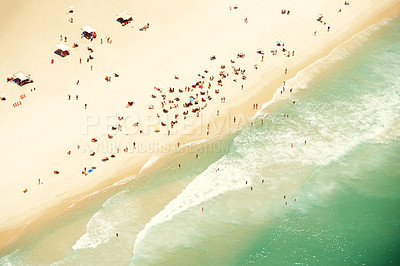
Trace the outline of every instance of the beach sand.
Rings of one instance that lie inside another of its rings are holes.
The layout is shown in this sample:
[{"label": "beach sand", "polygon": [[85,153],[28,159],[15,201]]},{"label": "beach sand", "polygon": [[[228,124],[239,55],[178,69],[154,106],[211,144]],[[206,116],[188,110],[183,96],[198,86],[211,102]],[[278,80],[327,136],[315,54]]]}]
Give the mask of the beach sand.
[{"label": "beach sand", "polygon": [[[105,188],[129,176],[137,176],[143,165],[153,156],[159,158],[177,151],[178,142],[182,144],[232,133],[248,122],[264,103],[271,99],[283,82],[295,76],[297,72],[323,56],[358,32],[398,11],[399,3],[393,0],[377,1],[350,1],[350,5],[344,5],[344,1],[255,1],[191,1],[116,1],[111,4],[104,1],[49,1],[39,0],[32,4],[18,0],[6,2],[0,12],[2,39],[8,41],[0,43],[0,94],[7,93],[7,100],[0,102],[0,163],[1,188],[0,247],[4,247],[17,238],[27,228],[44,223],[84,196]],[[6,81],[7,76],[21,71],[32,75],[33,82],[22,87]],[[70,49],[70,55],[63,58],[55,54],[56,46],[61,42],[71,47],[75,40],[79,40],[79,47]],[[116,20],[116,14],[125,10],[132,12],[133,22],[123,27]],[[87,25],[94,27],[98,35],[93,41],[81,38],[81,28]],[[208,82],[213,83],[209,93],[212,99],[202,103],[200,91],[207,92]],[[183,109],[190,96],[199,99],[199,104]],[[191,92],[185,92],[185,87],[204,81],[203,90],[197,86]],[[94,59],[87,62],[89,44],[94,51]],[[166,95],[165,108],[169,113],[162,113],[162,95]],[[190,109],[206,105],[197,116]],[[95,163],[96,169],[85,176],[82,171],[88,171]],[[288,97],[290,88],[286,88],[281,97]],[[220,71],[225,71],[229,76],[221,79]],[[147,22],[150,27],[145,31],[139,31]],[[74,6],[74,13],[68,13],[70,4]],[[177,97],[181,98],[179,102],[167,103]],[[290,10],[290,14],[282,14],[281,9]],[[183,119],[185,110],[189,110],[187,119]],[[13,103],[20,101],[21,105],[13,108]],[[110,128],[122,125],[121,131]],[[105,81],[105,76],[111,76],[111,82]],[[285,46],[277,46],[277,41],[283,42]],[[271,48],[279,52],[272,56]],[[170,122],[178,120],[172,129]],[[234,75],[232,66],[239,70]],[[127,103],[133,101],[133,105],[127,108]],[[220,78],[223,86],[216,85]],[[154,87],[163,89],[160,94]],[[179,103],[179,108],[169,108]],[[243,52],[244,58],[236,57]],[[138,121],[139,127],[131,126]],[[324,15],[318,23],[319,14]],[[117,70],[120,77],[113,76]],[[259,52],[264,50],[264,59]],[[168,88],[175,88],[171,94]]]}]

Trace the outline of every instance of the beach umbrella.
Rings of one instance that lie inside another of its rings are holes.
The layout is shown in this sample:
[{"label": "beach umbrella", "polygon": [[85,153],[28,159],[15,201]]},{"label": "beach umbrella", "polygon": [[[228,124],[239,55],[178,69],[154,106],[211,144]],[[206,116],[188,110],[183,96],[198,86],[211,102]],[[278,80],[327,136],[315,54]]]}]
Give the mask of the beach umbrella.
[{"label": "beach umbrella", "polygon": [[74,9],[74,6],[70,6],[69,8],[70,10]]}]

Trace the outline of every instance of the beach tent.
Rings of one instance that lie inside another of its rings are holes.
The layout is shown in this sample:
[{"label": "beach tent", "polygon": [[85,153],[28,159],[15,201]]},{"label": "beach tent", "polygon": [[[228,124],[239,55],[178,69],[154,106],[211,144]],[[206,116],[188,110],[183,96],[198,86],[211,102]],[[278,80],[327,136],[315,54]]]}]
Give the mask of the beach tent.
[{"label": "beach tent", "polygon": [[15,83],[21,86],[25,85],[25,84],[33,82],[31,79],[31,76],[23,73],[24,72],[21,72],[14,74],[12,80]]},{"label": "beach tent", "polygon": [[69,51],[70,47],[62,43],[61,43],[57,45],[56,46],[57,50],[54,52],[57,54],[61,56],[61,57],[65,57],[65,56],[69,55]]},{"label": "beach tent", "polygon": [[82,28],[83,31],[88,33],[92,33],[96,31],[95,29],[90,26],[86,26]]},{"label": "beach tent", "polygon": [[69,9],[69,13],[73,13],[74,6],[70,6]]},{"label": "beach tent", "polygon": [[132,21],[133,21],[132,14],[132,13],[127,11],[123,11],[123,12],[117,14],[117,21],[121,23],[122,25],[123,26],[124,26]]},{"label": "beach tent", "polygon": [[86,26],[82,28],[83,32],[82,33],[83,37],[87,38],[88,39],[92,39],[97,37],[96,30],[90,26]]}]

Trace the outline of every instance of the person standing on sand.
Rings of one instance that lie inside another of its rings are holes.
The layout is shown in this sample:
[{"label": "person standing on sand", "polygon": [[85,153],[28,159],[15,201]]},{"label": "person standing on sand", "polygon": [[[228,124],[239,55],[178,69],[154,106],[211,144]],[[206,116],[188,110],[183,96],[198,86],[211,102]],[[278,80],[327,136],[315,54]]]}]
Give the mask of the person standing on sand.
[{"label": "person standing on sand", "polygon": [[79,84],[79,80],[78,79],[76,84],[78,85]]},{"label": "person standing on sand", "polygon": [[38,185],[40,185],[40,177],[38,180]]},{"label": "person standing on sand", "polygon": [[87,104],[85,104],[85,109],[87,109]]}]

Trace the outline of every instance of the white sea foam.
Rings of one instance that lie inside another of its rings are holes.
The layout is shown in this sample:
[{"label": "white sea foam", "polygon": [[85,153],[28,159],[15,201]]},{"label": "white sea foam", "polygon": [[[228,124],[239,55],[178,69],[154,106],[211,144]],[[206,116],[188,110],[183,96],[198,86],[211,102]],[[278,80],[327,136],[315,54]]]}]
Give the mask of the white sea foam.
[{"label": "white sea foam", "polygon": [[124,185],[128,183],[136,178],[136,176],[129,176],[121,180],[116,182],[112,185],[113,187],[118,186]]},{"label": "white sea foam", "polygon": [[87,198],[92,197],[97,194],[106,189],[106,188],[99,190],[89,194],[83,197],[69,206],[68,208],[72,208],[73,207],[80,202]]},{"label": "white sea foam", "polygon": [[[246,187],[243,177],[248,174],[246,167],[241,168],[232,167],[232,161],[226,157],[222,157],[222,158],[210,166],[190,183],[185,189],[160,212],[150,220],[150,222],[146,224],[144,229],[138,233],[133,250],[136,250],[141,242],[152,227],[170,220],[176,215],[190,208],[198,205],[204,202],[228,191],[234,190]],[[220,168],[220,172],[216,173],[216,168]]]},{"label": "white sea foam", "polygon": [[99,244],[107,242],[114,233],[112,220],[108,219],[111,217],[102,217],[102,212],[96,212],[93,216],[89,222],[86,227],[86,233],[82,236],[79,239],[72,247],[73,250],[78,250],[90,248],[96,248]]},{"label": "white sea foam", "polygon": [[[234,139],[234,149],[239,155],[240,161],[233,160],[227,155],[222,158],[197,177],[173,200],[165,206],[163,210],[153,217],[138,234],[132,251],[137,252],[146,236],[155,226],[167,222],[188,209],[193,207],[229,191],[244,188],[243,176],[252,176],[252,171],[257,172],[260,164],[268,165],[309,166],[326,165],[340,158],[359,145],[366,142],[374,142],[378,139],[396,138],[400,133],[396,128],[399,126],[400,103],[399,86],[394,87],[377,93],[362,95],[357,102],[337,102],[334,114],[328,105],[315,103],[315,106],[310,105],[308,109],[302,109],[301,115],[303,120],[293,119],[270,121],[275,127],[273,132],[255,132],[251,130],[244,130]],[[347,52],[345,48],[337,48],[327,57],[319,60],[308,68],[299,72],[293,80],[289,80],[286,87],[294,85],[298,88],[305,88],[313,77],[321,71],[321,65],[343,59]],[[275,95],[273,101],[267,103],[263,106],[263,110],[274,101],[281,99],[280,93]],[[359,38],[364,42],[369,33],[367,32]],[[215,168],[222,168],[221,172],[215,174]],[[266,115],[259,111],[255,116]],[[294,148],[290,149],[290,143],[294,143]],[[376,30],[375,26],[369,30]],[[263,135],[260,142],[260,133]],[[304,143],[305,138],[309,144]],[[275,119],[274,117],[265,119]],[[257,145],[259,141],[261,145]]]},{"label": "white sea foam", "polygon": [[72,208],[73,207],[77,204],[85,199],[92,197],[101,192],[110,188],[110,187],[114,187],[123,185],[128,183],[137,177],[135,176],[129,176],[125,178],[116,182],[112,185],[101,189],[93,192],[81,198],[77,201],[69,206],[68,208]]},{"label": "white sea foam", "polygon": [[[312,109],[302,115],[312,117],[316,116],[318,123],[313,136],[309,140],[309,144],[305,145],[304,140],[308,131],[299,133],[299,129],[303,127],[302,122],[295,121],[290,125],[283,125],[282,131],[262,135],[263,145],[257,146],[257,141],[260,141],[260,136],[251,131],[244,131],[234,139],[235,152],[239,153],[239,158],[233,159],[227,154],[198,176],[173,200],[165,206],[163,210],[153,217],[138,234],[135,242],[133,251],[138,253],[142,242],[153,227],[166,222],[185,211],[229,191],[241,189],[252,184],[252,179],[259,171],[260,167],[268,167],[276,165],[299,166],[326,165],[348,153],[363,142],[374,141],[373,134],[398,119],[395,114],[399,114],[400,98],[396,99],[394,95],[383,93],[374,97],[366,96],[361,99],[359,104],[352,106],[347,106],[348,110],[346,119],[339,114],[335,117],[328,116],[322,109],[320,115]],[[296,138],[302,140],[295,143],[295,149],[291,149],[289,145]],[[389,104],[381,104],[387,101],[389,96],[393,101]],[[248,185],[244,184],[244,177],[249,180]],[[216,168],[221,168],[221,172],[215,172]]]},{"label": "white sea foam", "polygon": [[16,250],[9,254],[0,258],[0,265],[9,266],[20,265],[19,259],[22,257],[20,253],[22,252],[18,249],[16,249]]},{"label": "white sea foam", "polygon": [[145,170],[149,168],[155,164],[159,159],[159,157],[153,156],[151,157],[150,157],[148,161],[144,164],[139,172],[139,174],[140,174]]},{"label": "white sea foam", "polygon": [[208,141],[208,139],[202,139],[200,140],[191,142],[184,144],[180,146],[181,148],[184,147],[198,145],[204,143]]},{"label": "white sea foam", "polygon": [[118,209],[114,209],[113,206],[114,203],[118,201],[129,191],[125,190],[118,193],[110,198],[103,204],[103,208],[99,211],[94,214],[86,226],[86,233],[80,237],[72,247],[73,250],[80,250],[90,248],[95,248],[99,245],[108,242],[115,234],[115,228],[118,223],[116,219],[120,215],[116,215],[115,211],[119,211]]},{"label": "white sea foam", "polygon": [[[287,80],[285,85],[277,88],[271,100],[263,104],[261,110],[256,113],[253,118],[261,116],[265,113],[263,111],[276,101],[288,99],[294,95],[288,92],[292,88],[294,93],[301,89],[306,89],[310,82],[312,81],[325,70],[329,68],[334,63],[345,59],[350,53],[349,49],[355,49],[355,47],[359,46],[368,41],[368,37],[374,32],[380,30],[385,25],[389,23],[392,19],[390,18],[385,18],[382,22],[370,26],[370,27],[363,31],[354,35],[348,40],[334,49],[326,56],[316,60],[316,61],[296,73],[295,77]],[[280,94],[284,87],[285,87],[285,93]]]}]

